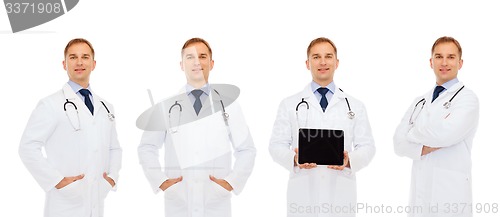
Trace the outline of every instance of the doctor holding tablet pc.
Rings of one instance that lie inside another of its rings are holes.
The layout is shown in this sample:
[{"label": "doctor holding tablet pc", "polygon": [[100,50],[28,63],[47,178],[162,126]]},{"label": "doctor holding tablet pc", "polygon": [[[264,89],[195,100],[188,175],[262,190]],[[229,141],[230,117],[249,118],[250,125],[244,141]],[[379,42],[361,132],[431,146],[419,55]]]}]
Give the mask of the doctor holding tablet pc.
[{"label": "doctor holding tablet pc", "polygon": [[[364,105],[338,88],[333,81],[334,72],[338,66],[337,50],[333,42],[327,38],[317,38],[311,42],[307,50],[306,66],[312,76],[312,82],[307,85],[304,90],[283,100],[280,105],[270,141],[269,150],[274,161],[290,172],[287,194],[287,217],[312,216],[356,216],[348,207],[356,205],[356,172],[367,166],[375,154],[375,148],[370,126]],[[327,154],[323,153],[314,153],[314,149],[318,152],[330,152],[332,162],[341,159],[339,165],[328,165],[330,161]],[[317,162],[305,162],[316,158]],[[331,141],[330,146],[323,141]],[[341,156],[333,154],[340,151]],[[339,149],[338,144],[344,144]],[[299,156],[303,154],[306,158]],[[309,210],[314,212],[303,212]]]}]

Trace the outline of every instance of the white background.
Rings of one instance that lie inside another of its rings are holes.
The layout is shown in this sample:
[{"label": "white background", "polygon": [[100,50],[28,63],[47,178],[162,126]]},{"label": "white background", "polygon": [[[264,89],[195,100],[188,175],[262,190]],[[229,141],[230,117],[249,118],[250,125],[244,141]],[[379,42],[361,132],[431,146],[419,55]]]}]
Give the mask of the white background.
[{"label": "white background", "polygon": [[[9,216],[43,216],[44,193],[20,161],[17,150],[24,127],[38,100],[60,89],[68,78],[62,66],[63,50],[69,39],[82,36],[92,42],[96,50],[97,66],[91,77],[92,89],[115,105],[119,137],[123,150],[123,165],[118,191],[107,196],[105,212],[106,216],[163,216],[163,197],[152,193],[139,164],[136,150],[142,132],[135,127],[135,120],[150,104],[146,89],[150,88],[156,101],[175,93],[185,82],[184,73],[179,69],[180,49],[184,42],[191,37],[204,37],[212,46],[215,63],[210,79],[211,83],[230,83],[241,87],[240,101],[258,151],[255,168],[242,194],[233,198],[233,216],[285,216],[287,172],[271,160],[267,147],[278,104],[282,99],[299,91],[311,80],[310,72],[305,68],[306,48],[312,39],[322,36],[331,38],[337,44],[340,63],[334,79],[343,90],[364,102],[367,108],[376,143],[377,152],[371,164],[358,173],[358,202],[374,206],[405,206],[408,200],[411,160],[395,156],[393,151],[392,136],[398,123],[413,99],[431,89],[434,84],[434,76],[429,64],[432,43],[440,36],[449,35],[459,40],[463,48],[464,65],[458,77],[480,97],[480,124],[472,151],[474,202],[479,203],[500,203],[500,166],[498,134],[498,67],[500,44],[498,3],[481,1],[414,1],[301,1],[297,3],[286,1],[262,1],[226,2],[210,1],[175,3],[168,1],[98,1],[82,0],[72,11],[50,22],[23,32],[12,34],[5,9],[0,5],[0,110],[0,130],[2,150],[0,154],[0,191],[1,211]],[[361,213],[357,216],[405,216],[401,214]],[[495,216],[482,213],[474,216]]]}]

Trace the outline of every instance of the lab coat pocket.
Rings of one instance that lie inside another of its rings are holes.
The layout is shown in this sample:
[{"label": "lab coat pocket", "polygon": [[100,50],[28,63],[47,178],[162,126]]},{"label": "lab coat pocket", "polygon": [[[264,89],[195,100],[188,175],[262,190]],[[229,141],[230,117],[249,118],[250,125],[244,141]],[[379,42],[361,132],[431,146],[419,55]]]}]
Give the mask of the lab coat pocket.
[{"label": "lab coat pocket", "polygon": [[331,194],[333,198],[334,204],[340,206],[350,206],[356,203],[357,190],[356,183],[356,179],[350,168],[345,168],[341,171],[337,171],[337,174],[335,178],[335,186],[332,190]]},{"label": "lab coat pocket", "polygon": [[223,199],[227,198],[231,196],[231,192],[227,190],[218,184],[210,180],[208,183],[206,190],[206,192],[207,202],[211,202],[218,201],[221,199]]},{"label": "lab coat pocket", "polygon": [[111,184],[105,179],[103,178],[102,177],[99,185],[100,198],[104,199],[110,191],[112,188]]},{"label": "lab coat pocket", "polygon": [[440,208],[448,205],[455,206],[462,206],[463,203],[470,205],[472,201],[472,197],[471,180],[470,176],[466,174],[459,171],[455,171],[441,168],[434,168],[433,172],[432,191],[432,201],[431,199],[433,205],[438,204]]},{"label": "lab coat pocket", "polygon": [[56,189],[55,194],[56,192],[56,197],[68,202],[72,203],[75,202],[81,202],[83,199],[84,184],[83,180],[78,180],[69,184],[62,188],[58,189]]},{"label": "lab coat pocket", "polygon": [[311,184],[310,180],[314,169],[299,169],[295,168],[297,172],[293,173],[290,173],[290,177],[288,183],[287,196],[289,204],[306,204],[310,202]]},{"label": "lab coat pocket", "polygon": [[175,200],[180,201],[181,199],[185,202],[185,198],[183,199],[182,195],[186,193],[187,193],[185,186],[185,183],[182,181],[174,184],[169,187],[164,191],[166,201],[167,200]]}]

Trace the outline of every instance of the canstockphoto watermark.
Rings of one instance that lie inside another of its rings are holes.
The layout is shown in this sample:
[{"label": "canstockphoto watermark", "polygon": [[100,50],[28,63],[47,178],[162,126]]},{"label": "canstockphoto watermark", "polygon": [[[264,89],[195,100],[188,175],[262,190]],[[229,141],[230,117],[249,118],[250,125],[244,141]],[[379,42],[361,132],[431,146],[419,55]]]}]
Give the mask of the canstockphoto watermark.
[{"label": "canstockphoto watermark", "polygon": [[360,213],[367,214],[422,214],[429,213],[440,214],[438,213],[447,214],[456,214],[473,213],[480,214],[478,213],[488,214],[492,213],[494,214],[499,213],[499,203],[453,203],[433,204],[429,204],[426,206],[412,206],[396,205],[380,204],[356,203],[345,205],[337,205],[329,203],[325,203],[310,205],[306,205],[294,203],[288,203],[288,212],[295,214],[356,214]]},{"label": "canstockphoto watermark", "polygon": [[72,9],[78,4],[79,0],[4,0],[4,4],[10,23],[13,32],[15,33],[21,31],[43,24],[61,16],[66,13]]}]

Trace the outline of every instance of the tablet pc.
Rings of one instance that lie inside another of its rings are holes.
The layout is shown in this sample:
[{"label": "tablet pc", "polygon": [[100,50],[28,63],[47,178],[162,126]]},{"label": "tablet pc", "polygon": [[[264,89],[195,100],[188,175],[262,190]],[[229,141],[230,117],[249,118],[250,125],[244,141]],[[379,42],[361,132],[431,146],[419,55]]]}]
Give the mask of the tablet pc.
[{"label": "tablet pc", "polygon": [[310,129],[302,128],[299,129],[298,142],[298,158],[299,164],[308,163],[315,163],[318,165],[343,165],[344,155],[343,156],[344,146],[344,134],[343,130],[321,129]]}]

